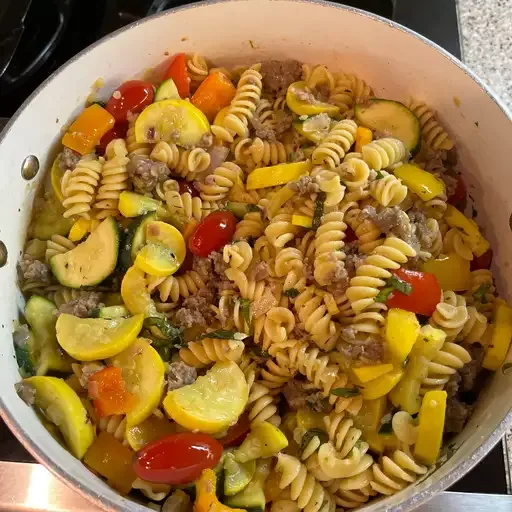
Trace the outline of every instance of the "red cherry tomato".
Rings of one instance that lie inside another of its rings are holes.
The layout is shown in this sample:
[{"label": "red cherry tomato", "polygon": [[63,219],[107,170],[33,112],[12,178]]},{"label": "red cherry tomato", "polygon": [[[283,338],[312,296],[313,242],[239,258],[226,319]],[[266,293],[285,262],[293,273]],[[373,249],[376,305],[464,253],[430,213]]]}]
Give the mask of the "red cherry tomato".
[{"label": "red cherry tomato", "polygon": [[101,156],[104,155],[107,145],[113,140],[119,138],[125,138],[128,129],[128,125],[127,121],[121,121],[116,123],[112,129],[105,133],[105,135],[101,138],[100,142],[96,148],[96,153]]},{"label": "red cherry tomato", "polygon": [[140,478],[151,482],[178,485],[190,483],[196,480],[204,469],[215,467],[219,461],[223,450],[222,445],[215,439],[207,434],[187,432],[183,432],[170,435],[148,444],[136,454],[133,466],[135,474]]},{"label": "red cherry tomato", "polygon": [[358,239],[353,229],[349,226],[347,226],[347,228],[345,231],[345,236],[344,240],[345,244],[352,242]]},{"label": "red cherry tomato", "polygon": [[188,241],[189,250],[195,255],[201,257],[207,257],[210,253],[219,249],[232,240],[236,227],[236,220],[233,214],[229,211],[217,211],[210,214],[202,220]]},{"label": "red cherry tomato", "polygon": [[492,261],[493,255],[492,249],[488,249],[485,253],[480,256],[473,259],[470,264],[470,270],[472,271],[484,269],[489,269],[491,265]]},{"label": "red cherry tomato", "polygon": [[192,183],[184,179],[180,178],[175,178],[178,183],[179,187],[179,193],[181,194],[188,193],[193,197],[198,197],[199,195],[198,191],[196,189],[192,184]]},{"label": "red cherry tomato", "polygon": [[441,299],[442,294],[440,286],[435,275],[431,273],[402,269],[398,269],[394,273],[398,278],[412,285],[412,292],[409,296],[399,291],[394,290],[387,300],[386,305],[391,308],[399,308],[419,314],[427,316],[431,316]]},{"label": "red cherry tomato", "polygon": [[154,90],[153,86],[150,82],[139,80],[133,80],[122,83],[116,90],[108,101],[105,109],[114,117],[116,121],[123,121],[127,120],[128,112],[135,113],[141,112],[145,107],[153,102],[154,96]]},{"label": "red cherry tomato", "polygon": [[164,80],[172,78],[177,88],[181,98],[188,98],[190,94],[190,79],[188,75],[186,55],[181,53],[176,55],[165,73]]},{"label": "red cherry tomato", "polygon": [[251,424],[247,413],[245,413],[239,417],[238,421],[236,424],[229,428],[225,436],[218,440],[225,447],[236,446],[240,445],[247,435],[250,429]]},{"label": "red cherry tomato", "polygon": [[456,177],[457,179],[456,187],[454,191],[449,197],[447,202],[452,205],[457,206],[465,203],[466,197],[466,188],[464,183],[460,175]]}]

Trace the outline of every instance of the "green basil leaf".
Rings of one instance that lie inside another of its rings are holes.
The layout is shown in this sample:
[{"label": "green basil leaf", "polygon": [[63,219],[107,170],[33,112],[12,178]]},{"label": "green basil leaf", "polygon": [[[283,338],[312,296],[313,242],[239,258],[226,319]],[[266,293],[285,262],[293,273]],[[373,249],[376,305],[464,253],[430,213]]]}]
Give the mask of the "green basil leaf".
[{"label": "green basil leaf", "polygon": [[261,349],[259,346],[255,345],[250,348],[251,352],[257,357],[268,358],[270,357],[269,353]]},{"label": "green basil leaf", "polygon": [[380,171],[377,171],[375,180],[379,180],[384,178],[384,174]]},{"label": "green basil leaf", "polygon": [[206,333],[205,333],[198,338],[201,339],[209,338],[216,339],[222,339],[229,340],[242,341],[249,337],[249,335],[240,332],[220,329]]},{"label": "green basil leaf", "polygon": [[240,303],[242,311],[242,313],[246,322],[248,326],[251,326],[251,301],[248,299],[240,299]]},{"label": "green basil leaf", "polygon": [[487,301],[485,296],[491,285],[487,284],[481,284],[478,288],[473,294],[473,298],[477,301],[483,304],[487,304]]},{"label": "green basil leaf", "polygon": [[248,204],[247,205],[247,212],[256,212],[261,213],[261,210],[257,205],[250,203]]},{"label": "green basil leaf", "polygon": [[413,289],[411,284],[395,276],[391,276],[387,281],[387,284],[395,289],[400,292],[406,295],[411,295]]},{"label": "green basil leaf", "polygon": [[387,422],[382,424],[379,429],[378,434],[391,434],[392,432],[392,424],[391,422]]},{"label": "green basil leaf", "polygon": [[315,231],[320,227],[321,221],[324,211],[324,204],[326,197],[326,192],[319,192],[316,197],[315,204],[314,213],[312,221],[312,227]]},{"label": "green basil leaf", "polygon": [[325,443],[329,440],[326,432],[320,429],[314,429],[310,429],[306,431],[301,440],[299,451],[299,456],[301,456],[304,451],[307,447],[311,440],[318,436],[321,444]]},{"label": "green basil leaf", "polygon": [[160,332],[161,336],[157,334],[155,337],[161,341],[161,345],[169,344],[169,347],[180,349],[186,346],[183,336],[182,330],[172,325],[167,318],[158,316],[159,317],[150,317],[145,319],[144,326],[152,331],[150,327],[156,327]]},{"label": "green basil leaf", "polygon": [[354,397],[360,395],[360,392],[358,388],[354,387],[355,388],[335,388],[331,390],[331,394],[335,395],[336,396],[340,396],[345,398],[349,398]]},{"label": "green basil leaf", "polygon": [[289,288],[283,292],[283,295],[290,298],[295,298],[301,293],[295,288]]},{"label": "green basil leaf", "polygon": [[394,288],[390,286],[381,289],[378,294],[375,298],[375,302],[384,303],[385,303],[391,293],[393,292]]}]

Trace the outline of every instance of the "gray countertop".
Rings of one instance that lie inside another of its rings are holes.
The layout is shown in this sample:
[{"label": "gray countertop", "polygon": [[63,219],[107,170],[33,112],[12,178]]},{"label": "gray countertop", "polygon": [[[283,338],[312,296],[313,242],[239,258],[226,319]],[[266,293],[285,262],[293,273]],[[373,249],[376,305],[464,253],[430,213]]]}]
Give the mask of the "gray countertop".
[{"label": "gray countertop", "polygon": [[504,103],[512,110],[512,0],[458,0],[459,8],[459,16],[463,50],[463,61],[483,80],[493,89]]}]

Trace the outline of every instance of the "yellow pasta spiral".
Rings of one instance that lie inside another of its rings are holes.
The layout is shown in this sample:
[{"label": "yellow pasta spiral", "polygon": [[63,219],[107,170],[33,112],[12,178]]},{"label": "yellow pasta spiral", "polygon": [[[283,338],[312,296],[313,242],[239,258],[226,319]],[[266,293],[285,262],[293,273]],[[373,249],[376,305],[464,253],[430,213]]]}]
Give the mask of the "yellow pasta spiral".
[{"label": "yellow pasta spiral", "polygon": [[379,204],[386,207],[399,205],[406,198],[408,190],[406,186],[402,184],[401,180],[393,175],[388,173],[385,171],[381,171],[382,177],[373,181],[370,186],[370,192],[373,198],[377,200]]},{"label": "yellow pasta spiral", "polygon": [[342,120],[334,125],[327,135],[312,153],[312,160],[314,164],[324,164],[333,169],[338,166],[354,142],[357,129],[357,124],[351,120]]},{"label": "yellow pasta spiral", "polygon": [[343,252],[345,232],[347,226],[343,221],[343,213],[339,212],[332,212],[322,216],[320,227],[316,230],[315,247],[314,272],[315,280],[322,286],[326,286],[333,282],[338,272],[344,269],[344,265],[345,253]]},{"label": "yellow pasta spiral", "polygon": [[278,399],[277,397],[271,395],[270,390],[265,386],[257,382],[252,385],[249,395],[247,406],[249,410],[249,419],[253,425],[266,421],[278,427],[282,420],[281,419],[278,413],[277,403]]},{"label": "yellow pasta spiral", "polygon": [[435,150],[449,150],[453,148],[454,144],[446,131],[441,126],[437,120],[433,111],[424,103],[411,100],[411,101],[408,105],[409,109],[417,116],[420,122],[423,137],[428,146]]},{"label": "yellow pasta spiral", "polygon": [[219,210],[222,206],[219,202],[204,201],[198,197],[194,197],[188,192],[181,194],[177,191],[172,190],[165,193],[165,199],[167,207],[171,213],[175,212],[189,219],[194,219],[199,222],[213,211]]},{"label": "yellow pasta spiral", "polygon": [[103,166],[101,173],[101,182],[96,197],[96,201],[94,205],[96,212],[96,218],[100,220],[110,216],[117,216],[119,212],[118,206],[120,193],[128,188],[129,175],[126,167],[129,162],[128,153],[125,141],[122,139],[114,139],[107,145],[106,150],[107,160]]},{"label": "yellow pasta spiral", "polygon": [[247,151],[251,158],[254,167],[266,166],[271,165],[276,165],[280,163],[285,163],[287,160],[287,152],[282,142],[273,142],[265,141],[258,137],[256,137]]},{"label": "yellow pasta spiral", "polygon": [[273,392],[273,393],[281,389],[286,383],[292,379],[297,370],[290,366],[288,357],[282,352],[277,352],[274,357],[267,360],[264,367],[261,368],[261,378],[259,382]]},{"label": "yellow pasta spiral", "polygon": [[188,75],[191,81],[195,83],[196,85],[204,80],[209,74],[208,65],[206,61],[202,56],[195,52],[192,56],[187,56],[187,61]]},{"label": "yellow pasta spiral", "polygon": [[260,212],[250,212],[245,214],[242,220],[237,224],[234,236],[234,239],[240,239],[257,238],[261,236],[264,232],[265,226]]},{"label": "yellow pasta spiral", "polygon": [[126,422],[126,417],[123,415],[112,415],[110,416],[106,416],[98,419],[98,428],[100,431],[104,431],[112,435],[116,439],[126,444],[125,438]]},{"label": "yellow pasta spiral", "polygon": [[223,249],[223,258],[224,262],[229,264],[231,268],[239,269],[243,272],[245,272],[251,263],[253,256],[253,252],[252,248],[247,241],[244,240],[240,241],[236,241],[225,245]]},{"label": "yellow pasta spiral", "polygon": [[96,189],[100,180],[102,166],[102,162],[94,159],[90,156],[84,156],[77,164],[73,171],[67,170],[64,175],[62,181],[62,191],[64,198],[62,203],[66,211],[62,214],[66,218],[74,216],[80,216],[89,219],[92,204],[96,194]]},{"label": "yellow pasta spiral", "polygon": [[273,307],[266,313],[264,323],[264,332],[270,339],[272,343],[280,343],[285,341],[293,330],[295,326],[295,317],[292,311],[284,307]]},{"label": "yellow pasta spiral", "polygon": [[380,334],[385,322],[385,317],[381,314],[388,309],[384,304],[375,302],[369,306],[361,313],[354,316],[352,326],[358,333],[360,332],[368,334]]},{"label": "yellow pasta spiral", "polygon": [[306,83],[307,88],[310,90],[316,89],[320,86],[324,86],[330,91],[334,90],[335,84],[335,80],[332,74],[325,65],[317,65],[312,68],[310,68],[307,64],[303,64],[303,79]]},{"label": "yellow pasta spiral", "polygon": [[[317,167],[312,171],[311,175],[315,180],[322,192],[325,192],[326,195],[324,203],[325,208],[335,207],[343,200],[346,188],[341,182],[340,175],[332,171],[326,170],[321,167]],[[312,198],[308,201],[312,203]],[[314,204],[310,204],[313,208]],[[306,213],[309,215],[309,211]]]},{"label": "yellow pasta spiral", "polygon": [[180,148],[175,144],[170,144],[164,141],[160,141],[155,144],[150,154],[150,158],[156,161],[162,162],[166,164],[170,169],[177,169],[180,159]]},{"label": "yellow pasta spiral", "polygon": [[354,157],[346,158],[350,155],[356,155],[355,153],[346,155],[342,164],[339,170],[342,181],[350,191],[357,191],[363,189],[367,186],[370,173],[370,169],[367,163],[360,158]]},{"label": "yellow pasta spiral", "polygon": [[224,199],[233,185],[242,179],[243,175],[241,168],[236,164],[232,162],[224,162],[221,166],[217,167],[214,171],[205,178],[204,183],[200,183],[200,190],[201,198],[206,201],[218,201]]},{"label": "yellow pasta spiral", "polygon": [[436,307],[436,309],[429,320],[429,324],[446,332],[448,341],[454,340],[461,331],[468,320],[468,313],[465,300],[463,296],[456,294],[452,291],[444,291],[442,300]]},{"label": "yellow pasta spiral", "polygon": [[379,494],[388,495],[394,494],[417,480],[419,476],[424,475],[427,471],[427,467],[418,464],[414,459],[411,454],[400,450],[395,450],[391,458],[386,455],[382,457],[381,461],[372,466],[373,478],[370,484],[373,489]]},{"label": "yellow pasta spiral", "polygon": [[188,271],[180,276],[172,276],[165,277],[147,276],[147,286],[149,293],[153,293],[158,292],[160,300],[164,303],[169,302],[176,304],[180,297],[186,298],[196,294],[201,288],[205,287],[205,281],[197,271]]},{"label": "yellow pasta spiral", "polygon": [[403,264],[407,262],[408,258],[416,256],[416,251],[404,241],[394,237],[387,237],[383,244],[372,251],[365,259],[362,265],[357,268],[355,277],[351,279],[349,287],[346,292],[352,308],[356,314],[361,312],[365,309],[373,304],[380,288],[386,284],[385,280],[392,276],[390,270],[397,270]]},{"label": "yellow pasta spiral", "polygon": [[219,339],[205,338],[200,341],[190,341],[186,347],[179,350],[180,359],[188,365],[198,368],[203,368],[215,363],[223,361],[233,361],[238,362],[241,358],[243,354],[245,346],[243,341]]},{"label": "yellow pasta spiral", "polygon": [[[496,290],[494,283],[492,272],[489,270],[482,269],[471,272],[470,283],[466,298],[467,304],[475,307],[476,309],[490,320],[492,317],[494,309],[494,304],[496,297]],[[476,300],[474,294],[479,290],[484,292],[480,300]]]},{"label": "yellow pasta spiral", "polygon": [[126,136],[126,144],[129,156],[140,155],[148,156],[151,151],[151,145],[147,143],[137,143],[135,135],[135,125],[138,115],[134,115],[136,116],[131,116],[128,122],[128,128]]},{"label": "yellow pasta spiral", "polygon": [[234,157],[234,161],[239,165],[246,166],[250,158],[249,150],[253,143],[253,138],[247,137],[242,138],[237,138],[232,142],[231,147],[231,151]]},{"label": "yellow pasta spiral", "polygon": [[456,228],[451,228],[446,234],[444,238],[443,251],[445,253],[455,252],[457,254],[462,258],[469,261],[473,260],[473,254],[472,250],[470,246],[463,238],[460,231]]},{"label": "yellow pasta spiral", "polygon": [[77,246],[72,241],[65,237],[60,235],[52,235],[50,239],[46,241],[47,247],[45,253],[45,259],[47,263],[49,262],[52,257],[58,254],[62,254],[67,252],[75,248]]},{"label": "yellow pasta spiral", "polygon": [[390,137],[376,140],[367,144],[362,147],[362,156],[364,161],[369,165],[371,169],[378,171],[383,169],[387,169],[396,164],[403,161],[407,155],[404,144],[400,140]]},{"label": "yellow pasta spiral", "polygon": [[298,227],[292,224],[292,214],[286,210],[282,209],[274,216],[265,230],[265,234],[272,245],[274,245],[277,249],[283,247],[294,238],[299,229]]}]

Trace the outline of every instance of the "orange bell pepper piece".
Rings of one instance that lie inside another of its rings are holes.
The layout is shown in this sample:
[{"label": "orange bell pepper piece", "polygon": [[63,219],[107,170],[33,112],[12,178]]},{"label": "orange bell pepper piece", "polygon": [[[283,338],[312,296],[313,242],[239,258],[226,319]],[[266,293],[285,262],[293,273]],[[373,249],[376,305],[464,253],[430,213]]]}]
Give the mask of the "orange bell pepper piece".
[{"label": "orange bell pepper piece", "polygon": [[196,490],[196,500],[194,506],[194,512],[244,512],[243,510],[230,508],[219,501],[216,495],[216,484],[217,478],[213,469],[206,469],[201,473],[201,477],[195,482]]},{"label": "orange bell pepper piece", "polygon": [[89,396],[93,399],[93,404],[100,418],[101,417],[118,414],[125,414],[135,405],[136,401],[135,397],[127,391],[125,381],[123,380],[121,368],[113,367],[108,367],[95,373],[89,378],[88,387]]},{"label": "orange bell pepper piece", "polygon": [[230,104],[236,93],[236,89],[230,80],[222,72],[214,72],[205,79],[198,88],[192,97],[191,103],[201,110],[206,116],[211,123],[219,111]]},{"label": "orange bell pepper piece", "polygon": [[67,147],[83,155],[92,152],[96,145],[98,145],[104,134],[113,128],[115,121],[114,117],[106,110],[98,104],[93,104],[85,109],[74,121],[62,139],[62,144]]},{"label": "orange bell pepper piece", "polygon": [[172,78],[178,90],[179,95],[183,99],[188,98],[190,93],[190,80],[187,69],[187,59],[185,53],[181,53],[176,55],[165,73],[164,80]]},{"label": "orange bell pepper piece", "polygon": [[87,451],[84,458],[84,463],[109,481],[108,483],[122,493],[127,494],[131,489],[136,476],[132,466],[134,452],[117,440],[110,434],[103,431],[97,437]]}]

